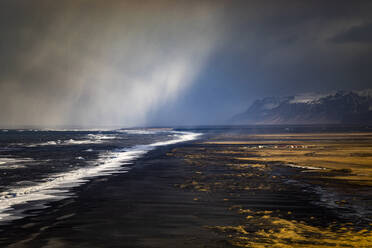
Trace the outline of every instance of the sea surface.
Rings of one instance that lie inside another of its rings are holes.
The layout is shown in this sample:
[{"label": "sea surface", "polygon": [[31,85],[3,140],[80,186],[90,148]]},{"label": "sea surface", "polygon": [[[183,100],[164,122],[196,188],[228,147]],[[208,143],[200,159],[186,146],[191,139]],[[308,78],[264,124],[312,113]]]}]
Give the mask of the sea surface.
[{"label": "sea surface", "polygon": [[80,130],[12,130],[0,129],[0,223],[6,222],[26,216],[27,210],[45,208],[47,203],[75,196],[71,189],[87,182],[96,176],[108,176],[118,173],[125,173],[129,171],[134,161],[155,148],[196,139],[201,134],[188,131],[178,131],[168,128],[155,129]]}]

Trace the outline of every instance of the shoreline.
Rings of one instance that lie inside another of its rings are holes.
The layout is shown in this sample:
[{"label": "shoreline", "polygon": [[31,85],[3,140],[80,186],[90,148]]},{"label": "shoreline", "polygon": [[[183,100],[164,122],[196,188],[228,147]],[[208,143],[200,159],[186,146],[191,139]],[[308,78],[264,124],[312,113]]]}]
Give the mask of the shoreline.
[{"label": "shoreline", "polygon": [[[75,197],[50,204],[49,208],[42,210],[33,210],[36,215],[12,222],[10,226],[0,226],[0,245],[11,247],[192,247],[275,247],[275,245],[301,242],[305,241],[298,236],[305,231],[311,233],[307,242],[320,242],[324,234],[332,238],[328,241],[337,242],[337,229],[352,233],[362,240],[371,241],[364,238],[363,233],[358,233],[369,226],[348,223],[355,217],[342,216],[342,203],[334,209],[321,204],[321,194],[316,192],[317,180],[322,180],[321,184],[333,182],[325,178],[314,180],[314,174],[301,173],[302,169],[268,164],[249,164],[238,162],[231,154],[238,152],[239,146],[222,144],[206,144],[207,137],[200,140],[157,148],[136,161],[128,173],[94,178],[86,184],[74,189]],[[287,227],[286,236],[280,231],[282,227]],[[275,240],[282,243],[269,243]]]}]

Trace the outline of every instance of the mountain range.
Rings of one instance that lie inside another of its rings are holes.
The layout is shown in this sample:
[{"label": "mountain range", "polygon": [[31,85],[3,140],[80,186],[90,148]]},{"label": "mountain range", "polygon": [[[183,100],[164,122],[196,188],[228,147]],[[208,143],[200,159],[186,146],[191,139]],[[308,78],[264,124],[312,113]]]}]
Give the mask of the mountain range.
[{"label": "mountain range", "polygon": [[305,94],[283,97],[268,97],[254,101],[252,105],[244,112],[233,117],[230,121],[234,124],[372,124],[372,88],[360,91],[339,91],[327,94]]}]

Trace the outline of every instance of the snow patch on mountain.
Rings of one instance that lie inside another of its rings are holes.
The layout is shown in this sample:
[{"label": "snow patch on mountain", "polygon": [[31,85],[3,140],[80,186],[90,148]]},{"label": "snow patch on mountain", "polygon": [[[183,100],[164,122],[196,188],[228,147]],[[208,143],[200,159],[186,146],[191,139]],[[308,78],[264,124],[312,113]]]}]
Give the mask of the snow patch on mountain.
[{"label": "snow patch on mountain", "polygon": [[237,115],[232,118],[231,122],[237,124],[342,124],[372,124],[372,89],[355,91],[338,91],[327,94],[311,93],[306,93],[293,96],[283,97],[269,97],[257,100],[243,113]]}]

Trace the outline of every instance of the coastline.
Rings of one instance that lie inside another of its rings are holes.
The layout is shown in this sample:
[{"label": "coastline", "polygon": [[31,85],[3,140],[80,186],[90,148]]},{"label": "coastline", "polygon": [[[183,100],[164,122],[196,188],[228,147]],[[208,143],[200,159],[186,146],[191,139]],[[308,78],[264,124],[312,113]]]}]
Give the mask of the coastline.
[{"label": "coastline", "polygon": [[[245,247],[275,247],[281,245],[292,247],[300,244],[306,247],[315,247],[315,245],[332,246],[333,242],[345,241],[345,235],[353,235],[354,239],[349,241],[350,245],[363,241],[366,247],[372,242],[369,236],[368,223],[360,223],[360,219],[342,215],[342,204],[332,208],[321,203],[324,192],[317,192],[317,181],[310,178],[307,173],[301,173],[303,169],[284,166],[274,166],[256,163],[249,166],[234,159],[241,145],[232,144],[208,144],[210,136],[200,140],[157,148],[136,161],[132,169],[127,173],[95,178],[86,184],[74,189],[75,197],[50,204],[51,207],[43,210],[34,210],[34,215],[12,222],[11,226],[0,226],[0,245],[12,247]],[[322,183],[332,183],[331,179],[323,178]],[[305,239],[300,235],[304,233],[308,233]],[[285,233],[280,232],[285,227]]]}]

